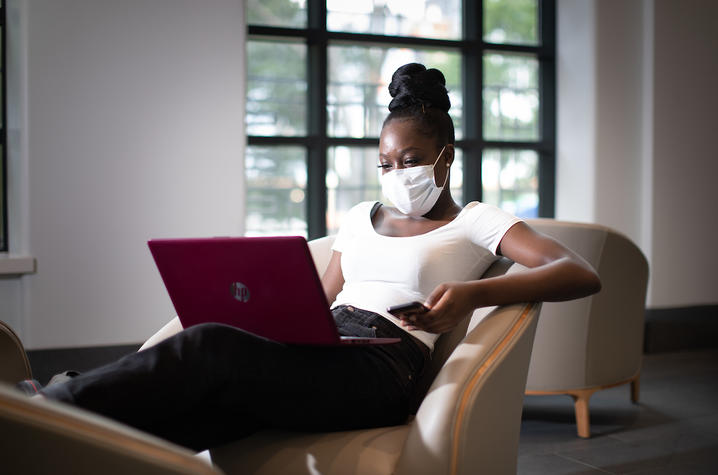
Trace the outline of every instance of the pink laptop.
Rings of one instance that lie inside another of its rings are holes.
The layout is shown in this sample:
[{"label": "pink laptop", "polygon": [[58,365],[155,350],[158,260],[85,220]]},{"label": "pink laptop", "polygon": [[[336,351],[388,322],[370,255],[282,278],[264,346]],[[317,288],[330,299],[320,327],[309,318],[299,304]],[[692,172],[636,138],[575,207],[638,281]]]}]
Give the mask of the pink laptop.
[{"label": "pink laptop", "polygon": [[150,240],[148,244],[183,327],[208,322],[217,322],[232,325],[265,338],[284,343],[318,345],[383,344],[400,342],[399,338],[344,337],[339,335],[305,239],[299,236],[277,237],[250,237]]}]

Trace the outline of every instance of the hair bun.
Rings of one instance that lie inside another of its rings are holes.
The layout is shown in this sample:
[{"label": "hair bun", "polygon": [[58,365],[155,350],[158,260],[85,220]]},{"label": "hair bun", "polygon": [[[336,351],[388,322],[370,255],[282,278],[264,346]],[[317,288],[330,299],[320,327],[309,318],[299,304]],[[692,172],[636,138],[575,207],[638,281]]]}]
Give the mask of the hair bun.
[{"label": "hair bun", "polygon": [[417,63],[409,63],[397,69],[392,76],[392,80],[389,86],[389,92],[393,98],[388,107],[390,111],[415,106],[436,107],[446,112],[450,109],[450,103],[444,75],[438,70],[433,68],[427,70],[424,65]]}]

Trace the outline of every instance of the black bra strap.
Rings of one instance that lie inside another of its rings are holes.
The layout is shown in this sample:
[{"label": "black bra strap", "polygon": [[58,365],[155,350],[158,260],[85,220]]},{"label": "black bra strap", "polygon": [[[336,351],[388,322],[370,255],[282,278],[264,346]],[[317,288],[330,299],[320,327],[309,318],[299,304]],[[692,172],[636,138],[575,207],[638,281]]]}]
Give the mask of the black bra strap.
[{"label": "black bra strap", "polygon": [[376,202],[372,208],[370,214],[370,218],[373,219],[375,215],[378,210],[382,205],[382,203],[380,202]]}]

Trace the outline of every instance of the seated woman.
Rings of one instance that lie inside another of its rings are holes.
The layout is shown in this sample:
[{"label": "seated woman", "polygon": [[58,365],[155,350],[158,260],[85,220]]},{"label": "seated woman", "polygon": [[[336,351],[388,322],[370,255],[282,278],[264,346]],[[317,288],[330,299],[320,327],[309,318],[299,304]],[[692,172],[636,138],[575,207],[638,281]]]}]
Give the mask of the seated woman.
[{"label": "seated woman", "polygon": [[[394,207],[366,201],[350,210],[336,238],[333,253],[322,282],[340,334],[402,338],[400,344],[351,347],[320,347],[279,344],[219,323],[193,326],[147,349],[40,391],[43,396],[92,410],[196,450],[217,446],[264,428],[331,431],[401,424],[409,415],[417,381],[438,335],[451,329],[478,307],[533,301],[555,301],[582,297],[598,291],[601,285],[595,271],[584,260],[555,241],[536,232],[520,220],[495,207],[474,201],[461,208],[452,198],[449,187],[451,166],[455,156],[453,124],[448,113],[450,104],[442,72],[411,63],[395,71],[389,89],[393,99],[381,132],[378,161],[383,192]],[[501,254],[529,268],[526,272],[475,281]],[[397,318],[386,311],[389,306],[419,300],[427,310],[404,313]]]}]

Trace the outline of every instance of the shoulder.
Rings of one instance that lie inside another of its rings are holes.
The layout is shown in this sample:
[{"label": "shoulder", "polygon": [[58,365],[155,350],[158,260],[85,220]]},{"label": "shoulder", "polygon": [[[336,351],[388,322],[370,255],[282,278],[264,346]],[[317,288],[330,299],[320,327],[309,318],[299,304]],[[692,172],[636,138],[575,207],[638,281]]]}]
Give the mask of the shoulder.
[{"label": "shoulder", "polygon": [[465,205],[460,214],[475,218],[492,218],[512,220],[517,218],[512,214],[494,205],[477,201],[472,201]]},{"label": "shoulder", "polygon": [[479,202],[471,202],[464,207],[461,214],[463,215],[462,222],[464,229],[468,236],[473,242],[482,246],[488,249],[495,254],[501,240],[508,230],[517,223],[523,220],[493,205]]}]

